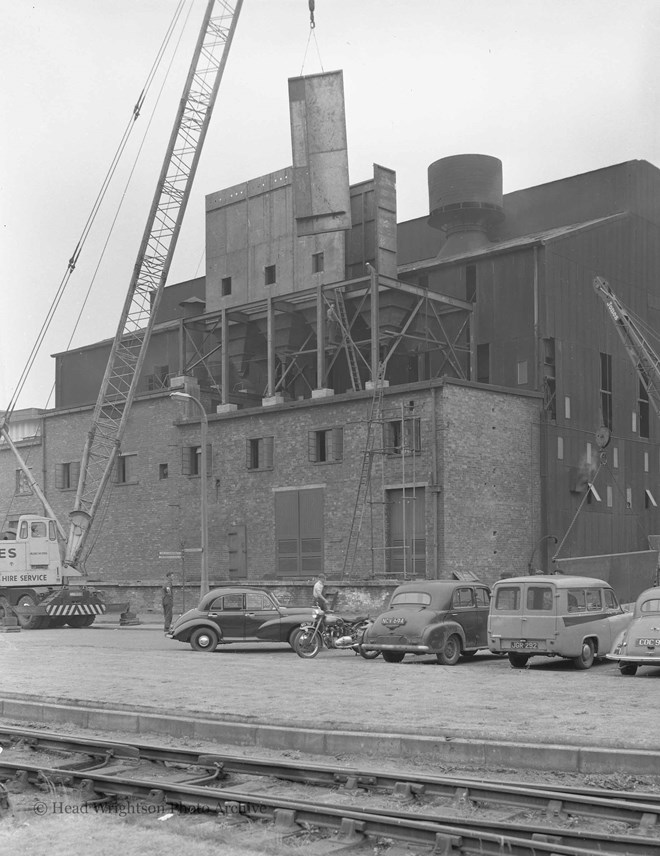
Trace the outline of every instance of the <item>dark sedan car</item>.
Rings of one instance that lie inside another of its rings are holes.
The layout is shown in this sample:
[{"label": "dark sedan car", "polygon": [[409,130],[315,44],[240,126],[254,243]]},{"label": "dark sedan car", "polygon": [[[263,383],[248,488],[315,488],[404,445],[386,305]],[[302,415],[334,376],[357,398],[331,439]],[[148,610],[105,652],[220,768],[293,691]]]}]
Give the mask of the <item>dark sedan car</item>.
[{"label": "dark sedan car", "polygon": [[228,644],[234,642],[288,642],[293,648],[293,642],[302,622],[311,620],[314,611],[313,607],[283,607],[271,593],[250,587],[232,586],[214,589],[202,598],[198,606],[179,617],[168,635],[177,641],[188,642],[194,650],[211,652],[220,644]]},{"label": "dark sedan car", "polygon": [[435,654],[439,663],[452,666],[463,656],[467,657],[487,647],[487,625],[490,597],[489,589],[484,583],[447,580],[408,582],[396,588],[391,598],[388,611],[378,616],[365,635],[363,646],[366,650],[380,651],[387,662],[401,662],[407,653],[419,655]]}]

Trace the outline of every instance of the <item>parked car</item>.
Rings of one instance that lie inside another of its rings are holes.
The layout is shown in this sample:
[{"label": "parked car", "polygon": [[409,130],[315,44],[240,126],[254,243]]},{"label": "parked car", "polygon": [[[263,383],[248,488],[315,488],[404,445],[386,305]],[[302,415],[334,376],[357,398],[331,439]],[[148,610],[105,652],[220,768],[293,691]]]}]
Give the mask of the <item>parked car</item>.
[{"label": "parked car", "polygon": [[524,668],[531,656],[557,656],[572,660],[577,669],[589,669],[596,658],[604,658],[609,651],[616,636],[630,621],[631,613],[625,612],[619,604],[613,590],[605,581],[589,577],[556,575],[536,575],[506,578],[493,584],[488,629],[488,646],[493,653],[506,654],[513,668]]},{"label": "parked car", "polygon": [[302,623],[312,620],[314,607],[288,607],[281,605],[271,593],[256,588],[240,586],[231,586],[212,590],[202,598],[198,606],[179,617],[168,635],[177,641],[188,642],[195,651],[213,652],[219,644],[228,644],[234,642],[287,642],[291,647]]},{"label": "parked car", "polygon": [[653,587],[642,592],[636,601],[630,625],[616,637],[611,653],[607,654],[607,658],[618,662],[621,675],[634,676],[639,666],[653,666],[660,667],[660,587]]},{"label": "parked car", "polygon": [[396,588],[392,595],[388,610],[377,617],[365,634],[362,647],[367,651],[380,651],[387,662],[394,663],[402,661],[407,653],[418,655],[434,654],[442,665],[455,665],[461,656],[468,657],[487,646],[487,623],[490,595],[489,588],[482,583],[450,580],[408,582]]}]

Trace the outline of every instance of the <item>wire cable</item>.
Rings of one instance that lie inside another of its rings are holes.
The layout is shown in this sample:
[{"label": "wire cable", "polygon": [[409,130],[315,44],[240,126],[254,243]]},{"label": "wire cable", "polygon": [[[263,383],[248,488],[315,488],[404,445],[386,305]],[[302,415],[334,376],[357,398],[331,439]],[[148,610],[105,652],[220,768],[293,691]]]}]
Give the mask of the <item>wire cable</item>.
[{"label": "wire cable", "polygon": [[15,408],[44,340],[57,309],[60,304],[90,231],[94,223],[130,137],[152,83],[182,12],[186,0],[180,0],[160,46],[145,83],[133,108],[131,115],[93,205],[74,251],[67,264],[67,269],[61,280],[38,334],[5,412],[5,419],[9,420]]}]

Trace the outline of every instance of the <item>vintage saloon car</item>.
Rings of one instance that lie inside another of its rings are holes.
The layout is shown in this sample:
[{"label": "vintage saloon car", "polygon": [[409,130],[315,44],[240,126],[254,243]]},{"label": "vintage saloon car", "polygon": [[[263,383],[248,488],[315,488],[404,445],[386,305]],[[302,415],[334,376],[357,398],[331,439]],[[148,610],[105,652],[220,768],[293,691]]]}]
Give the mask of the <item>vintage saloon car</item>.
[{"label": "vintage saloon car", "polygon": [[178,618],[168,636],[178,641],[188,642],[195,651],[213,652],[219,644],[228,644],[234,642],[287,642],[293,647],[293,641],[302,623],[311,620],[315,609],[311,607],[283,607],[271,593],[251,587],[232,586],[212,590],[202,598],[198,606],[188,611]]},{"label": "vintage saloon car", "polygon": [[654,587],[641,593],[636,601],[631,624],[616,637],[612,649],[607,658],[618,662],[620,673],[627,676],[634,676],[639,666],[655,666],[660,668],[660,587]]},{"label": "vintage saloon car", "polygon": [[387,662],[394,663],[401,662],[407,653],[418,655],[435,654],[439,663],[446,665],[455,665],[462,656],[471,657],[477,650],[487,648],[487,623],[490,595],[488,587],[482,583],[448,580],[409,582],[396,588],[392,595],[388,611],[378,616],[365,635],[363,646],[366,651],[380,651]]}]

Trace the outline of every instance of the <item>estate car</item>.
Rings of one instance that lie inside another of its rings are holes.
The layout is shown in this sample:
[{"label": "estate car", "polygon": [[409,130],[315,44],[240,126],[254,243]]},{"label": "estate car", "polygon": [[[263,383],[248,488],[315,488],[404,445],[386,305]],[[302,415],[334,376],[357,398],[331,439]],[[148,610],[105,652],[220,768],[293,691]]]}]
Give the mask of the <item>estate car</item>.
[{"label": "estate car", "polygon": [[197,607],[188,611],[178,618],[168,636],[178,641],[189,643],[195,651],[213,652],[218,644],[226,644],[234,642],[285,642],[293,647],[293,641],[302,623],[311,620],[314,610],[310,607],[289,607],[281,605],[271,592],[249,587],[232,586],[214,589],[204,596]]},{"label": "estate car", "polygon": [[394,663],[402,661],[406,654],[424,655],[435,654],[441,665],[455,665],[461,656],[468,657],[487,646],[487,623],[490,595],[488,587],[482,583],[450,580],[408,582],[396,588],[392,595],[388,610],[377,617],[365,634],[362,647],[368,651],[379,651],[387,662]]},{"label": "estate car", "polygon": [[493,586],[488,628],[488,646],[493,653],[506,654],[513,668],[524,668],[530,657],[538,655],[571,659],[577,669],[589,669],[596,658],[604,658],[609,651],[616,636],[630,622],[631,614],[622,609],[613,590],[605,581],[589,577],[556,575],[535,575],[507,578],[496,582]]},{"label": "estate car", "polygon": [[637,599],[629,626],[617,636],[608,659],[618,661],[619,669],[622,675],[634,676],[639,666],[653,666],[660,667],[660,587],[653,587],[642,592]]}]

